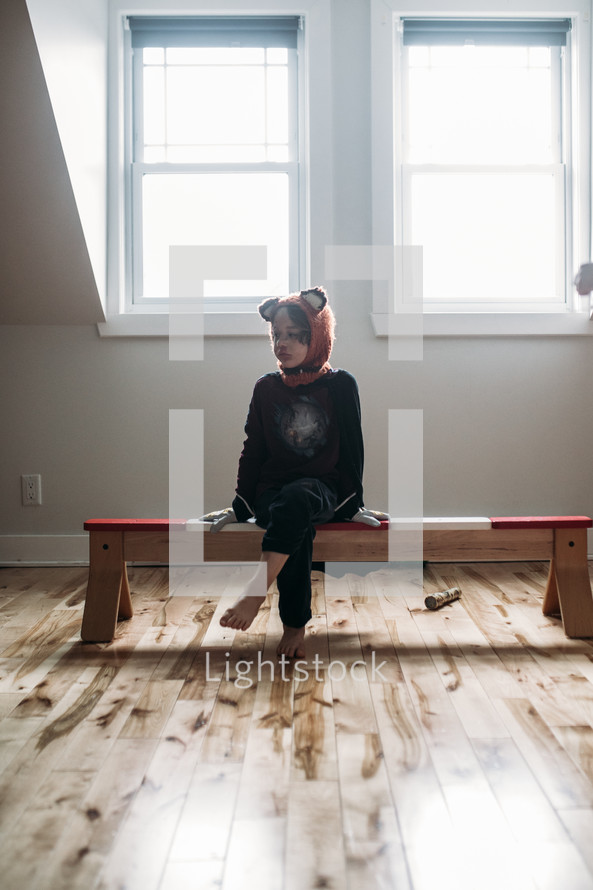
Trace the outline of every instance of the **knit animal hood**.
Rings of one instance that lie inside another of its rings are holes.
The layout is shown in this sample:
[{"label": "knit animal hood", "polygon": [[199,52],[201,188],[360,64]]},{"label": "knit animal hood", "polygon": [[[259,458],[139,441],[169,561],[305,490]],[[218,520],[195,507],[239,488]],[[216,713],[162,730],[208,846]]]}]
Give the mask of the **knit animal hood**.
[{"label": "knit animal hood", "polygon": [[329,359],[334,342],[335,318],[329,305],[325,289],[320,286],[284,297],[267,299],[258,308],[261,316],[270,323],[270,332],[271,336],[274,318],[278,310],[294,305],[298,306],[305,314],[310,330],[310,341],[307,354],[302,364],[296,368],[284,369],[279,361],[278,365],[284,383],[289,386],[294,386],[311,383],[331,370]]}]

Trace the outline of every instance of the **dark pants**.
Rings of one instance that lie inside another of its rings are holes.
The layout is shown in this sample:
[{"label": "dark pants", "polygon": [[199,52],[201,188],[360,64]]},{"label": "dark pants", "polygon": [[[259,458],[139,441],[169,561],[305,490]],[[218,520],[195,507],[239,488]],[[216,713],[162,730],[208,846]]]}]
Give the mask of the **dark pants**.
[{"label": "dark pants", "polygon": [[311,619],[311,573],[315,525],[327,522],[332,518],[337,504],[337,497],[331,488],[316,478],[303,478],[285,485],[278,489],[269,489],[258,498],[255,505],[256,523],[266,529],[262,543],[262,550],[288,554],[288,559],[278,576],[277,583],[279,594],[279,613],[283,624],[295,628],[303,627]]}]

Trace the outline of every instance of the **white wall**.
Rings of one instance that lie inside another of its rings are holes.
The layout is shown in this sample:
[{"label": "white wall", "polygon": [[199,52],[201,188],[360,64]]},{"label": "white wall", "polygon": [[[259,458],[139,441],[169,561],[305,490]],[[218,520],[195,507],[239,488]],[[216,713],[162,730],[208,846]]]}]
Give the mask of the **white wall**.
[{"label": "white wall", "polygon": [[[91,324],[104,318],[97,283],[89,257],[89,244],[86,240],[72,187],[73,176],[69,172],[25,0],[4,0],[0,5],[0,116],[2,140],[2,161],[0,168],[0,324]],[[95,168],[95,202],[86,206],[87,219],[92,218],[95,233],[105,226],[105,164],[101,175]],[[79,163],[80,168],[99,154],[105,156],[104,137],[89,122],[92,115],[90,108],[79,116],[80,124],[97,144]],[[77,70],[72,65],[70,80],[76,82]],[[66,82],[70,96],[72,87]]]},{"label": "white wall", "polygon": [[[85,548],[68,550],[69,536],[81,535],[83,519],[95,516],[166,516],[168,508],[168,415],[170,408],[199,408],[205,411],[205,508],[229,505],[232,497],[243,424],[253,381],[275,365],[266,338],[208,338],[202,363],[169,362],[166,339],[100,339],[94,326],[13,326],[0,327],[0,396],[3,412],[0,476],[0,561],[47,552],[53,542],[25,536],[56,535],[54,553],[83,553]],[[361,392],[366,443],[366,502],[369,507],[386,508],[387,422],[389,408],[421,408],[424,413],[424,511],[426,515],[475,515],[593,513],[593,393],[593,340],[589,337],[523,338],[426,338],[423,362],[388,362],[386,341],[373,336],[369,319],[370,293],[366,285],[327,282],[339,323],[333,365],[346,367],[357,376]],[[366,0],[336,0],[333,9],[333,174],[336,244],[371,243],[368,6]],[[44,503],[40,508],[20,506],[20,474],[42,473]]]},{"label": "white wall", "polygon": [[107,3],[102,0],[26,0],[61,140],[99,294],[105,300],[106,256],[107,136],[106,128],[107,112],[107,40],[108,26]]},{"label": "white wall", "polygon": [[[166,342],[146,340],[100,340],[93,327],[19,326],[0,328],[0,396],[3,406],[3,437],[0,476],[0,535],[79,535],[84,519],[93,516],[166,516],[168,508],[168,413],[170,408],[202,408],[205,413],[205,507],[226,506],[231,499],[251,381],[273,366],[267,342],[253,339],[208,340],[203,364],[169,363]],[[590,339],[427,340],[424,362],[399,364],[386,361],[386,343],[373,338],[368,324],[367,301],[354,294],[335,297],[339,335],[334,364],[348,367],[357,377],[362,395],[366,451],[366,501],[369,506],[386,509],[387,413],[390,408],[423,408],[425,424],[424,512],[428,515],[587,513],[593,512],[593,415],[589,383],[593,377],[593,358]],[[20,473],[42,473],[44,505],[25,508],[20,505]]]}]

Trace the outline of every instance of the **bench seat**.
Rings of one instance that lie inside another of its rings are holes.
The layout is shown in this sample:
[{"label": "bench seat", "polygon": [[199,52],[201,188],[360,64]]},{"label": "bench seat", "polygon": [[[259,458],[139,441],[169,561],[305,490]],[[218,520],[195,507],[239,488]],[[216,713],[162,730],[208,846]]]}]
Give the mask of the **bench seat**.
[{"label": "bench seat", "polygon": [[[567,637],[593,638],[593,601],[587,563],[587,529],[593,526],[591,518],[584,516],[525,516],[520,517],[425,517],[421,523],[407,518],[395,518],[377,528],[361,523],[328,523],[317,527],[313,557],[316,562],[384,562],[418,558],[418,534],[422,532],[422,558],[427,561],[454,562],[548,560],[550,565],[543,605],[545,615],[560,614]],[[175,559],[185,553],[183,564],[256,562],[260,556],[263,530],[252,522],[227,524],[219,533],[212,533],[210,524],[198,520],[136,519],[90,519],[83,526],[89,533],[89,576],[82,626],[82,639],[90,642],[107,641],[113,638],[118,619],[132,618],[133,610],[126,570],[127,562],[169,563],[169,547],[174,547]]]}]

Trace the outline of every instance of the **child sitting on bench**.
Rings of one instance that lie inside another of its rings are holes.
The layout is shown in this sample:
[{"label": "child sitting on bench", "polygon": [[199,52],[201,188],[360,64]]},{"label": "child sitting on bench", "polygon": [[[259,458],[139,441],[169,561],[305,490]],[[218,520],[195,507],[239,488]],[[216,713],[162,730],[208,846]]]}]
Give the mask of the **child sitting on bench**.
[{"label": "child sitting on bench", "polygon": [[270,323],[272,347],[280,370],[262,376],[255,384],[245,427],[246,437],[239,461],[236,494],[231,507],[205,515],[202,519],[213,523],[211,531],[217,531],[230,522],[243,522],[254,516],[256,523],[266,530],[262,542],[261,572],[257,572],[242,596],[221,617],[222,626],[245,631],[253,621],[272,583],[276,581],[279,594],[279,612],[285,630],[276,652],[289,658],[304,657],[305,626],[311,617],[311,572],[315,525],[331,521],[351,520],[377,526],[388,514],[367,510],[363,507],[363,443],[358,389],[354,377],[345,370],[334,370],[328,363],[334,340],[335,321],[324,288],[318,287],[285,297],[268,299],[259,306],[260,315]]}]

